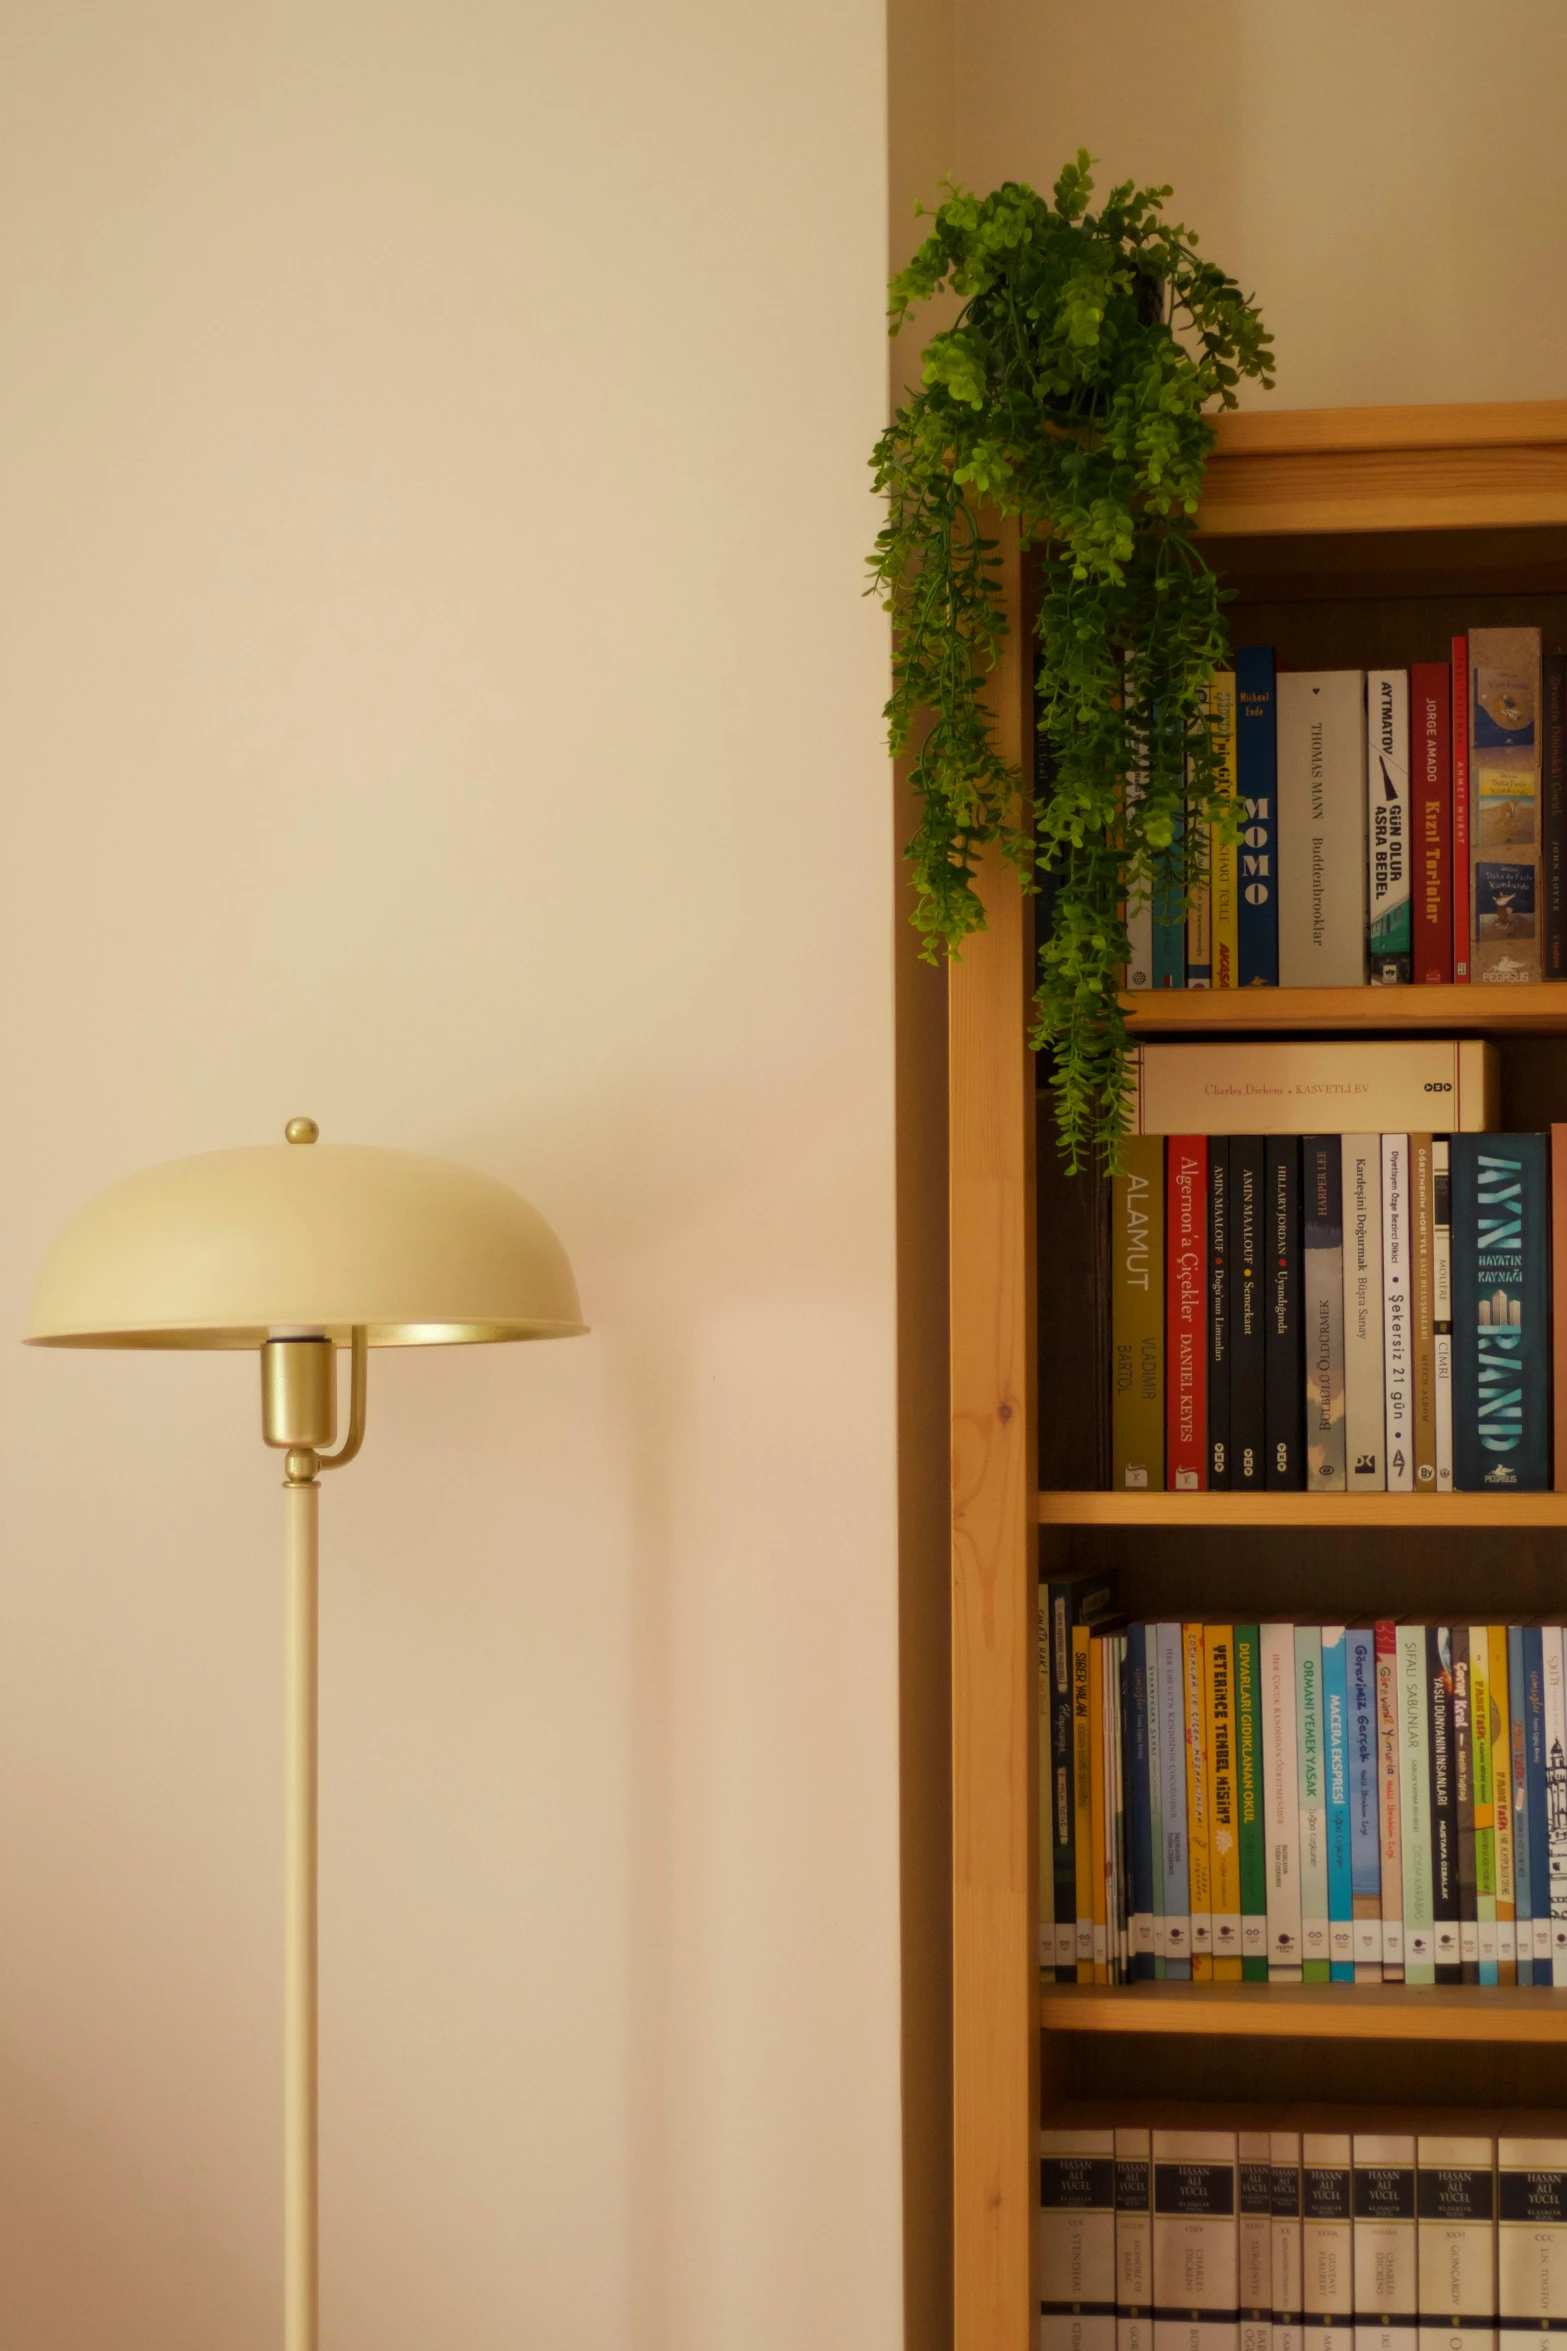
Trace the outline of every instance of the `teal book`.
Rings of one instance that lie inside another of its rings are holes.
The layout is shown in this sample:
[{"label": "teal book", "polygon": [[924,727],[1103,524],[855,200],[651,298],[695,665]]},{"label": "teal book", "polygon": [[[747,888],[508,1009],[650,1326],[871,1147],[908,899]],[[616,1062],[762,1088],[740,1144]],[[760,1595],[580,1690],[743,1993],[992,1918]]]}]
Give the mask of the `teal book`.
[{"label": "teal book", "polygon": [[1549,1141],[1544,1134],[1499,1135],[1469,1133],[1451,1137],[1451,1232],[1454,1455],[1455,1484],[1459,1491],[1547,1491],[1550,1486],[1550,1276]]},{"label": "teal book", "polygon": [[1344,1627],[1324,1627],[1321,1634],[1327,1828],[1330,1981],[1347,1983],[1355,1981],[1351,1851],[1351,1823],[1347,1664]]},{"label": "teal book", "polygon": [[1259,1626],[1235,1627],[1236,1735],[1236,1768],[1243,1981],[1268,1981],[1267,1899],[1261,1725],[1259,1695],[1260,1659]]},{"label": "teal book", "polygon": [[1330,1981],[1327,1827],[1323,1735],[1321,1628],[1297,1625],[1294,1630],[1299,1829],[1299,1870],[1303,1982]]}]

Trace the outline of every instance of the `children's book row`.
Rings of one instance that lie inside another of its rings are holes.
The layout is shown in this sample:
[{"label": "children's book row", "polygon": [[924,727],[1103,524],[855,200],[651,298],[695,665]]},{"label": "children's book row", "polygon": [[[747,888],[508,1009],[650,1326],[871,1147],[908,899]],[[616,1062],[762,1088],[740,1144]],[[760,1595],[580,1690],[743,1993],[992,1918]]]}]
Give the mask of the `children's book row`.
[{"label": "children's book row", "polygon": [[1567,2332],[1567,2139],[1544,2136],[1436,2135],[1406,2128],[1368,2132],[1117,2128],[1045,2130],[1040,2140],[1040,2351],[1497,2351],[1498,2343]]},{"label": "children's book row", "polygon": [[[1552,1180],[1567,1212],[1567,1126],[1547,1134],[1425,1133],[1129,1136],[1111,1190],[1111,1481],[1116,1489],[1423,1493],[1550,1490],[1554,1399],[1567,1400],[1567,1366],[1552,1361]],[[1567,1443],[1556,1433],[1556,1484],[1567,1482]],[[1555,1349],[1567,1346],[1567,1310],[1555,1314]]]},{"label": "children's book row", "polygon": [[1208,693],[1224,791],[1244,805],[1237,840],[1213,827],[1205,879],[1185,913],[1178,890],[1156,883],[1151,897],[1129,907],[1127,984],[1134,989],[1529,981],[1567,976],[1567,661],[1542,651],[1538,628],[1477,629],[1452,641],[1452,660],[1407,668],[1280,673],[1268,647],[1242,647]]},{"label": "children's book row", "polygon": [[1099,1630],[1084,1620],[1102,1587],[1084,1582],[1041,1587],[1040,1963],[1048,1980],[1567,1985],[1567,1721],[1562,1628],[1555,1624],[1455,1626],[1392,1620],[1355,1626],[1168,1623]]}]

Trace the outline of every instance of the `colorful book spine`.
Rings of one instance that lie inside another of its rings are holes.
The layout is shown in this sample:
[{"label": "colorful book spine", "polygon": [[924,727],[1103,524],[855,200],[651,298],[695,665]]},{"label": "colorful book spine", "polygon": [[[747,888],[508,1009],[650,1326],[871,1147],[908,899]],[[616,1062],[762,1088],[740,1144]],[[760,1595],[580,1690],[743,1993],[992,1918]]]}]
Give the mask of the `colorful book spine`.
[{"label": "colorful book spine", "polygon": [[1444,1134],[1432,1137],[1432,1175],[1434,1230],[1433,1349],[1435,1396],[1436,1487],[1438,1492],[1454,1491],[1454,1430],[1450,1139]]},{"label": "colorful book spine", "polygon": [[1432,1893],[1430,1817],[1430,1766],[1427,1724],[1426,1630],[1421,1625],[1401,1624],[1396,1628],[1397,1688],[1399,1716],[1399,1782],[1405,1970],[1407,1984],[1434,1983],[1434,1919]]},{"label": "colorful book spine", "polygon": [[1567,1491],[1567,1125],[1553,1124],[1550,1130],[1551,1212],[1553,1232],[1565,1237],[1553,1254],[1552,1291],[1552,1373],[1553,1403],[1552,1452],[1555,1492]]},{"label": "colorful book spine", "polygon": [[1383,1971],[1375,1634],[1370,1626],[1354,1626],[1345,1634],[1350,1730],[1350,1839],[1354,1928],[1355,1981],[1381,1982]]},{"label": "colorful book spine", "polygon": [[1151,2135],[1148,2128],[1117,2126],[1114,2132],[1115,2162],[1116,2330],[1117,2351],[1153,2351],[1152,2184]]},{"label": "colorful book spine", "polygon": [[1551,1983],[1557,1987],[1567,1986],[1567,1692],[1564,1688],[1564,1646],[1560,1627],[1541,1628],[1544,1697],[1545,1805],[1547,1828],[1546,1872],[1551,1923]]},{"label": "colorful book spine", "polygon": [[1321,1636],[1318,1627],[1294,1627],[1302,1950],[1304,1981],[1329,1981],[1330,1959],[1325,1781],[1324,1777]]},{"label": "colorful book spine", "polygon": [[1269,2134],[1273,2218],[1271,2236],[1272,2310],[1271,2351],[1301,2351],[1303,2314],[1301,2264],[1301,2184],[1300,2133],[1275,2130]]},{"label": "colorful book spine", "polygon": [[1243,1625],[1235,1628],[1237,1791],[1243,1981],[1268,1981],[1267,1883],[1265,1853],[1260,1627]]},{"label": "colorful book spine", "polygon": [[1277,678],[1279,843],[1279,973],[1285,986],[1361,985],[1366,977],[1366,837],[1364,672],[1346,671],[1282,673]]},{"label": "colorful book spine", "polygon": [[1460,1491],[1546,1491],[1549,1486],[1549,1330],[1550,1276],[1547,1140],[1543,1135],[1455,1135],[1451,1141],[1454,1350],[1455,1478]]},{"label": "colorful book spine", "polygon": [[1107,1868],[1106,1753],[1105,1730],[1107,1707],[1104,1672],[1105,1644],[1101,1637],[1091,1637],[1089,1645],[1089,1706],[1090,1710],[1089,1789],[1090,1912],[1092,1923],[1092,1983],[1107,1984],[1110,1980],[1109,1916],[1107,1910]]},{"label": "colorful book spine", "polygon": [[1296,1723],[1294,1629],[1289,1623],[1272,1623],[1261,1627],[1261,1681],[1267,1886],[1268,1964],[1270,1981],[1301,1981],[1302,1914],[1299,1857],[1300,1817]]},{"label": "colorful book spine", "polygon": [[1205,1299],[1207,1247],[1207,1137],[1172,1134],[1167,1144],[1166,1266],[1167,1270],[1166,1377],[1166,1487],[1173,1492],[1203,1490],[1207,1479],[1207,1425],[1206,1392],[1207,1326]]},{"label": "colorful book spine", "polygon": [[1208,858],[1204,854],[1202,874],[1191,884],[1185,920],[1185,985],[1190,989],[1209,989],[1212,984],[1212,897],[1211,874]]},{"label": "colorful book spine", "polygon": [[1404,1946],[1397,1692],[1396,1627],[1390,1620],[1379,1620],[1375,1627],[1379,1778],[1379,1827],[1384,1981],[1404,1981]]},{"label": "colorful book spine", "polygon": [[1238,2351],[1239,2311],[1236,2147],[1234,2131],[1155,2130],[1151,2133],[1154,2170],[1153,2238],[1155,2351]]},{"label": "colorful book spine", "polygon": [[1421,2135],[1417,2139],[1417,2279],[1420,2351],[1495,2351],[1492,2142],[1484,2138]]},{"label": "colorful book spine", "polygon": [[1073,1736],[1072,1621],[1071,1585],[1053,1582],[1048,1587],[1050,1702],[1049,1759],[1049,1807],[1052,1853],[1054,1944],[1053,1961],[1059,1981],[1076,1979],[1076,1904],[1075,1825],[1073,1798]]},{"label": "colorful book spine", "polygon": [[1240,850],[1238,926],[1239,984],[1244,987],[1279,983],[1278,904],[1276,882],[1277,842],[1277,724],[1275,662],[1271,647],[1240,647],[1235,651],[1237,784],[1245,811]]},{"label": "colorful book spine", "polygon": [[1321,1636],[1322,1692],[1327,1838],[1330,1981],[1353,1982],[1355,1976],[1352,1889],[1349,1727],[1345,1628],[1323,1627]]},{"label": "colorful book spine", "polygon": [[1234,1627],[1206,1626],[1203,1633],[1210,1771],[1212,1944],[1214,1980],[1242,1981],[1242,1936],[1235,1705],[1236,1691]]},{"label": "colorful book spine", "polygon": [[1181,1627],[1185,1710],[1184,1726],[1187,1810],[1187,1835],[1192,1971],[1194,1980],[1211,1980],[1213,1951],[1211,1864],[1211,1764],[1205,1684],[1203,1626],[1189,1623]]},{"label": "colorful book spine", "polygon": [[[1153,917],[1151,889],[1145,887],[1141,894],[1133,891],[1123,908],[1123,918],[1127,936],[1128,954],[1123,976],[1124,988],[1134,991],[1146,991],[1153,985]],[[1127,811],[1131,812],[1146,795],[1146,767],[1140,755],[1138,763],[1127,775],[1125,793]]]},{"label": "colorful book spine", "polygon": [[1542,1631],[1538,1624],[1523,1627],[1526,1774],[1528,1786],[1527,1812],[1533,1919],[1532,1940],[1536,1983],[1544,1985],[1552,1981],[1552,1930],[1549,1825],[1546,1784],[1545,1687]]},{"label": "colorful book spine", "polygon": [[1091,1636],[1087,1626],[1075,1624],[1072,1631],[1073,1718],[1073,1776],[1076,1932],[1075,1943],[1077,1981],[1094,1982],[1094,1888],[1096,1853],[1092,1801],[1094,1722],[1091,1704]]},{"label": "colorful book spine", "polygon": [[1529,1833],[1527,1775],[1527,1700],[1523,1630],[1521,1626],[1506,1627],[1509,1707],[1508,1752],[1511,1773],[1512,1842],[1516,1928],[1517,1981],[1522,1985],[1533,1985],[1533,1937],[1532,1860]]},{"label": "colorful book spine", "polygon": [[1270,2135],[1265,2131],[1244,2130],[1237,2132],[1238,2246],[1240,2333],[1239,2351],[1271,2351],[1272,2317],[1272,2176]]},{"label": "colorful book spine", "polygon": [[1266,1324],[1266,1145],[1261,1137],[1237,1136],[1230,1143],[1232,1238],[1233,1243],[1230,1326],[1231,1401],[1230,1406],[1231,1484],[1234,1490],[1262,1490],[1265,1485],[1266,1402],[1265,1397]]},{"label": "colorful book spine", "polygon": [[1509,1689],[1506,1627],[1487,1627],[1489,1657],[1488,1694],[1492,1796],[1495,1831],[1498,1981],[1503,1984],[1517,1983],[1516,1894],[1514,1855],[1510,1721],[1511,1694]]},{"label": "colorful book spine", "polygon": [[1376,985],[1408,984],[1412,978],[1412,938],[1408,672],[1401,670],[1371,670],[1367,675],[1367,817],[1368,895],[1367,963],[1369,980]]},{"label": "colorful book spine", "polygon": [[1184,824],[1178,820],[1170,851],[1156,866],[1152,911],[1153,986],[1157,989],[1186,987],[1186,918],[1184,908]]},{"label": "colorful book spine", "polygon": [[1386,1490],[1412,1492],[1414,1481],[1413,1434],[1413,1365],[1407,1134],[1384,1134],[1381,1139],[1382,1165],[1383,1315],[1384,1371],[1386,1395]]},{"label": "colorful book spine", "polygon": [[1537,628],[1475,629],[1469,636],[1470,706],[1469,710],[1472,951],[1472,978],[1477,982],[1536,982],[1543,976],[1541,859],[1540,684],[1540,633]]},{"label": "colorful book spine", "polygon": [[[1239,979],[1239,842],[1226,838],[1226,827],[1215,823],[1210,836],[1211,912],[1211,977],[1214,988],[1234,989]],[[1217,672],[1205,694],[1215,754],[1218,796],[1232,804],[1238,796],[1236,753],[1236,681],[1233,671]]]},{"label": "colorful book spine", "polygon": [[1453,1694],[1453,1757],[1458,1830],[1460,1906],[1459,1915],[1461,1981],[1472,1985],[1479,1982],[1479,1951],[1476,1876],[1474,1799],[1474,1754],[1468,1628],[1456,1625],[1449,1628],[1450,1664]]},{"label": "colorful book spine", "polygon": [[1164,1143],[1159,1136],[1128,1136],[1122,1143],[1122,1167],[1111,1181],[1112,1269],[1112,1484],[1120,1490],[1164,1490]]},{"label": "colorful book spine", "polygon": [[1116,2351],[1117,2243],[1115,2200],[1115,2135],[1112,2129],[1044,2130],[1040,2143],[1040,2207],[1038,2217],[1040,2268],[1039,2351]]},{"label": "colorful book spine", "polygon": [[1550,652],[1542,657],[1542,761],[1544,934],[1543,951],[1544,976],[1549,979],[1567,978],[1567,656]]},{"label": "colorful book spine", "polygon": [[1208,1138],[1208,1231],[1206,1312],[1207,1334],[1207,1380],[1208,1485],[1214,1491],[1228,1491],[1231,1483],[1230,1442],[1230,1348],[1231,1274],[1230,1143],[1227,1137]]},{"label": "colorful book spine", "polygon": [[1412,897],[1412,955],[1415,981],[1427,984],[1451,983],[1453,971],[1451,680],[1448,664],[1416,664],[1409,671],[1413,839],[1416,882]]},{"label": "colorful book spine", "polygon": [[1437,1485],[1436,1386],[1434,1306],[1435,1290],[1435,1225],[1433,1139],[1428,1133],[1409,1135],[1408,1177],[1412,1424],[1415,1492],[1435,1493]]},{"label": "colorful book spine", "polygon": [[1503,2135],[1497,2141],[1497,2268],[1499,2333],[1515,2341],[1525,2333],[1542,2340],[1567,2333],[1567,2143],[1559,2138],[1525,2138]]},{"label": "colorful book spine", "polygon": [[1483,1985],[1497,1984],[1498,1939],[1497,1934],[1495,1818],[1492,1767],[1493,1745],[1490,1724],[1489,1647],[1487,1627],[1468,1627],[1472,1772],[1474,1796],[1475,1872],[1479,1982]]},{"label": "colorful book spine", "polygon": [[1166,1979],[1191,1980],[1190,1907],[1186,1836],[1185,1687],[1180,1624],[1161,1623],[1156,1627],[1159,1757],[1165,1922]]},{"label": "colorful book spine", "polygon": [[1343,1491],[1346,1485],[1344,1292],[1343,1277],[1344,1239],[1340,1137],[1308,1134],[1301,1143],[1304,1184],[1303,1249],[1304,1347],[1306,1362],[1306,1485],[1310,1491]]},{"label": "colorful book spine", "polygon": [[1344,1323],[1346,1484],[1349,1491],[1380,1492],[1386,1489],[1386,1408],[1380,1135],[1356,1134],[1342,1137],[1341,1155],[1344,1241]]},{"label": "colorful book spine", "polygon": [[1430,1779],[1429,1812],[1430,1820],[1434,1979],[1438,1983],[1460,1982],[1459,1871],[1456,1791],[1452,1764],[1453,1721],[1450,1639],[1446,1628],[1434,1625],[1424,1627]]},{"label": "colorful book spine", "polygon": [[1038,1963],[1047,1980],[1055,1979],[1055,1853],[1051,1708],[1053,1686],[1050,1656],[1050,1594],[1048,1584],[1041,1581],[1037,1588],[1037,1759],[1038,1793],[1037,1820],[1039,1901]]},{"label": "colorful book spine", "polygon": [[1347,2134],[1302,2133],[1302,2258],[1304,2351],[1354,2351],[1353,2203],[1351,2142]]},{"label": "colorful book spine", "polygon": [[1412,2135],[1356,2133],[1353,2142],[1354,2193],[1355,2351],[1418,2351],[1418,2311],[1415,2141]]},{"label": "colorful book spine", "polygon": [[1152,1772],[1149,1701],[1151,1673],[1150,1627],[1139,1623],[1126,1633],[1128,1706],[1127,1711],[1127,1772],[1126,1795],[1132,1904],[1130,1918],[1132,1973],[1137,1980],[1154,1980],[1153,1868],[1151,1794]]},{"label": "colorful book spine", "polygon": [[1263,1145],[1264,1163],[1266,1243],[1264,1286],[1264,1351],[1265,1479],[1268,1490],[1299,1491],[1307,1485],[1304,1438],[1303,1287],[1301,1145],[1294,1136],[1268,1137]]},{"label": "colorful book spine", "polygon": [[1452,770],[1453,856],[1453,979],[1456,985],[1471,981],[1471,949],[1468,641],[1466,635],[1452,638],[1450,672],[1452,696],[1450,733]]}]

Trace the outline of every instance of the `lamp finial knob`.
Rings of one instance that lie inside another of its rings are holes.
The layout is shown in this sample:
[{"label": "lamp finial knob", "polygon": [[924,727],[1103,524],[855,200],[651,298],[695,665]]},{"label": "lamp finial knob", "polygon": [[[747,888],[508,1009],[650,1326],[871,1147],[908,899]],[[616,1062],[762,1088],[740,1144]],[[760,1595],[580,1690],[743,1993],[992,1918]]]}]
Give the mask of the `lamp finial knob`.
[{"label": "lamp finial knob", "polygon": [[310,1117],[295,1117],[288,1121],[285,1131],[286,1141],[292,1145],[312,1145],[318,1140],[320,1131],[318,1123]]}]

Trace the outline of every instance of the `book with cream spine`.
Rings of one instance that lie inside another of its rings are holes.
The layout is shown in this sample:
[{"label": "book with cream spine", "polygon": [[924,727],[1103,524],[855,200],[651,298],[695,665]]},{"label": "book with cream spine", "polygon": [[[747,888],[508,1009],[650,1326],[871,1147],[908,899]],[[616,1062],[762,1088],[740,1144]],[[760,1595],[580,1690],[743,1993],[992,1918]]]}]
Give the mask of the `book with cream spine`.
[{"label": "book with cream spine", "polygon": [[1344,1410],[1347,1490],[1354,1492],[1386,1491],[1386,1387],[1385,1383],[1380,1134],[1356,1133],[1342,1139]]},{"label": "book with cream spine", "polygon": [[1353,2139],[1354,2209],[1355,2351],[1418,2351],[1418,2310],[1415,2142],[1413,2136],[1357,2133]]},{"label": "book with cream spine", "polygon": [[1234,2131],[1155,2130],[1152,2135],[1154,2174],[1153,2260],[1154,2270],[1155,2351],[1239,2351],[1239,2303],[1236,2156]]},{"label": "book with cream spine", "polygon": [[1147,2128],[1117,2127],[1114,2133],[1115,2157],[1116,2321],[1118,2351],[1153,2351],[1152,2188],[1151,2135]]},{"label": "book with cream spine", "polygon": [[1290,2131],[1273,2131],[1269,2135],[1272,2188],[1271,2271],[1272,2322],[1270,2351],[1302,2351],[1301,2218],[1300,2134]]},{"label": "book with cream spine", "polygon": [[1262,1725],[1267,1886],[1268,1968],[1269,1981],[1301,1981],[1302,1925],[1299,1861],[1299,1792],[1296,1730],[1294,1626],[1275,1622],[1261,1627],[1260,1701]]},{"label": "book with cream spine", "polygon": [[1384,1372],[1386,1400],[1386,1490],[1394,1493],[1414,1490],[1414,1409],[1409,1192],[1409,1139],[1407,1133],[1382,1134],[1382,1227]]},{"label": "book with cream spine", "polygon": [[1039,2258],[1040,2266],[1039,2351],[1116,2351],[1117,2259],[1115,2200],[1115,2133],[1110,2129],[1043,2131],[1040,2144]]},{"label": "book with cream spine", "polygon": [[1502,2136],[1497,2141],[1498,2318],[1503,2335],[1567,2333],[1567,2140]]},{"label": "book with cream spine", "polygon": [[1270,2135],[1265,2131],[1240,2131],[1237,2135],[1238,2181],[1238,2271],[1241,2351],[1271,2351],[1272,2317],[1272,2221],[1273,2203]]},{"label": "book with cream spine", "polygon": [[1357,670],[1279,673],[1276,682],[1278,772],[1279,978],[1284,986],[1363,985],[1366,975],[1366,824],[1364,672]]},{"label": "book with cream spine", "polygon": [[1417,2263],[1420,2351],[1496,2351],[1493,2225],[1493,2141],[1482,2137],[1421,2135],[1417,2139]]},{"label": "book with cream spine", "polygon": [[1302,2290],[1304,2351],[1354,2351],[1353,2187],[1350,2137],[1344,2133],[1302,2133]]},{"label": "book with cream spine", "polygon": [[1495,1046],[1482,1040],[1416,1036],[1398,1039],[1279,1040],[1220,1043],[1143,1042],[1131,1058],[1127,1104],[1130,1132],[1141,1135],[1243,1135],[1412,1131],[1484,1132],[1496,1127],[1499,1098],[1499,1065]]}]

